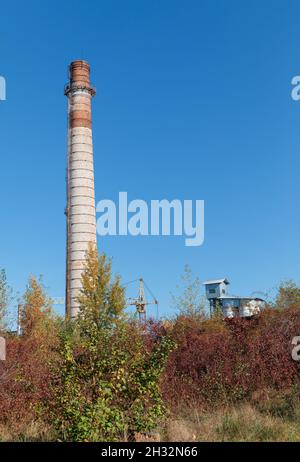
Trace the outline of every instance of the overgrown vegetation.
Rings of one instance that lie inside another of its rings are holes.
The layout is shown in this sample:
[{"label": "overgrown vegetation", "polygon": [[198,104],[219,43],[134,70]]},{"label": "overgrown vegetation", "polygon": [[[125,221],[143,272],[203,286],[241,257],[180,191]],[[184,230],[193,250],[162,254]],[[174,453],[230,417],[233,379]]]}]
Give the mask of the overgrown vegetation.
[{"label": "overgrown vegetation", "polygon": [[[124,291],[119,277],[112,278],[111,263],[104,255],[98,256],[95,248],[90,247],[83,277],[83,289],[79,298],[80,313],[76,321],[63,320],[53,313],[51,304],[41,280],[31,277],[23,298],[22,335],[7,334],[7,361],[0,363],[0,440],[43,441],[117,441],[162,439],[172,441],[287,441],[300,440],[300,365],[291,358],[291,339],[300,334],[300,290],[296,284],[288,282],[281,286],[275,299],[260,316],[250,320],[236,319],[224,321],[217,316],[207,320],[201,299],[198,282],[186,268],[183,292],[175,299],[178,309],[176,318],[163,323],[147,322],[144,326],[125,315]],[[4,314],[11,296],[3,271],[0,286],[0,313]]]},{"label": "overgrown vegetation", "polygon": [[12,291],[7,282],[6,272],[3,268],[1,271],[0,269],[0,332],[4,330],[6,326],[5,319],[7,312],[8,307],[12,299]]},{"label": "overgrown vegetation", "polygon": [[180,284],[176,286],[176,293],[172,295],[172,304],[179,316],[184,317],[191,318],[195,318],[199,320],[203,320],[205,316],[205,298],[201,294],[201,289],[202,285],[200,279],[194,276],[192,270],[189,265],[185,265],[183,274],[181,275],[181,279]]},{"label": "overgrown vegetation", "polygon": [[118,278],[111,282],[111,264],[103,255],[98,258],[96,250],[91,247],[88,254],[87,264],[83,277],[83,289],[80,298],[80,313],[77,321],[73,323],[70,330],[62,336],[60,359],[55,375],[53,399],[50,406],[50,422],[54,421],[59,439],[77,441],[108,441],[134,439],[134,432],[147,432],[157,426],[165,411],[158,384],[169,353],[172,347],[172,343],[168,336],[147,326],[147,330],[134,322],[126,320],[124,312],[124,294]]}]

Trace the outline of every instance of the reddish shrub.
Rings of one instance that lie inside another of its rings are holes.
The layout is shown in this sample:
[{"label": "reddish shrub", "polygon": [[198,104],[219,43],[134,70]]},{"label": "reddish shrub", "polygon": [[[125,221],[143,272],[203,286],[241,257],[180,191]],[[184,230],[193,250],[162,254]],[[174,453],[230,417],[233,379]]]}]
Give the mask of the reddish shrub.
[{"label": "reddish shrub", "polygon": [[8,339],[7,344],[7,360],[0,363],[0,384],[1,388],[0,403],[0,423],[12,425],[19,422],[25,423],[31,421],[36,413],[36,406],[48,395],[49,371],[48,353],[43,348],[37,339],[28,339],[13,337]]},{"label": "reddish shrub", "polygon": [[284,311],[275,310],[266,312],[260,316],[251,320],[239,319],[227,320],[222,322],[222,327],[212,322],[201,323],[194,320],[178,319],[173,327],[172,332],[178,347],[170,356],[162,387],[165,399],[173,406],[195,404],[205,406],[218,405],[222,403],[231,403],[251,397],[255,391],[266,388],[271,388],[282,391],[289,388],[293,385],[299,385],[300,373],[299,363],[292,360],[291,355],[292,348],[291,343],[293,337],[300,334],[300,310],[296,306]]}]

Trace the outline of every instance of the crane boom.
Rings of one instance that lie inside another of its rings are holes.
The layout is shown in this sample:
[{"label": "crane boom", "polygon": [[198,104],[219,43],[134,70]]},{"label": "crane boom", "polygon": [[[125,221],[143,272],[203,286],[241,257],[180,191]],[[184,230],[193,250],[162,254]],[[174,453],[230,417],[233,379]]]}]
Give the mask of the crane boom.
[{"label": "crane boom", "polygon": [[146,307],[147,305],[151,305],[153,304],[158,305],[158,301],[154,298],[153,301],[147,301],[145,293],[144,282],[143,278],[139,278],[139,290],[138,297],[136,298],[128,298],[127,301],[127,306],[135,306],[139,317],[140,322],[145,322],[146,320]]}]

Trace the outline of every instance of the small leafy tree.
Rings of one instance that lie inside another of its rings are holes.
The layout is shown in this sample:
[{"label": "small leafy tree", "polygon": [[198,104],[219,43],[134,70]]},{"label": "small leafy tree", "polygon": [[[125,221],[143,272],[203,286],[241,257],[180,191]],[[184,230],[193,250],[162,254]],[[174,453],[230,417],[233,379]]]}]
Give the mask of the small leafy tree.
[{"label": "small leafy tree", "polygon": [[181,277],[181,285],[178,285],[177,288],[178,295],[172,294],[172,303],[174,307],[178,310],[180,316],[185,317],[191,317],[201,319],[205,318],[205,301],[201,294],[201,282],[198,277],[194,277],[192,270],[189,265],[185,265],[184,272]]},{"label": "small leafy tree", "polygon": [[61,349],[61,361],[57,370],[54,386],[54,397],[51,409],[59,436],[62,440],[81,441],[111,441],[132,439],[135,432],[147,431],[155,427],[165,411],[160,392],[159,383],[172,343],[168,338],[162,336],[152,328],[147,328],[127,319],[124,313],[124,292],[118,277],[112,280],[111,271],[111,262],[103,255],[98,257],[96,249],[91,246],[88,251],[85,270],[82,277],[83,287],[78,299],[80,303],[80,315],[69,330],[63,335]]},{"label": "small leafy tree", "polygon": [[22,302],[21,326],[23,335],[30,336],[42,329],[47,331],[48,324],[47,320],[51,320],[53,314],[51,305],[52,305],[51,299],[47,295],[42,280],[38,279],[34,276],[30,276]]},{"label": "small leafy tree", "polygon": [[12,291],[10,287],[8,286],[7,281],[6,273],[4,269],[3,268],[0,272],[0,331],[4,330],[6,323],[5,324],[5,319],[7,312],[8,306],[12,299]]}]

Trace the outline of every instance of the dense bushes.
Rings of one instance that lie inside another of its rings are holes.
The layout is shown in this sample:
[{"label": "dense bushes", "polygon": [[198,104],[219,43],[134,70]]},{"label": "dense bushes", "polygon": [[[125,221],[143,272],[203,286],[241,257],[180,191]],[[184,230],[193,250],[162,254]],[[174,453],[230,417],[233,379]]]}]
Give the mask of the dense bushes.
[{"label": "dense bushes", "polygon": [[[286,288],[281,287],[277,299],[263,314],[250,320],[236,319],[223,321],[218,316],[210,320],[206,320],[201,305],[192,303],[195,291],[188,290],[188,309],[183,309],[176,319],[162,324],[149,322],[143,326],[125,316],[124,309],[124,294],[119,278],[111,279],[111,263],[103,256],[99,257],[92,247],[89,252],[80,301],[81,309],[77,322],[64,321],[55,316],[51,310],[51,304],[40,281],[31,277],[23,300],[22,333],[20,337],[12,335],[7,337],[7,361],[0,363],[0,438],[10,439],[52,439],[79,441],[130,440],[138,434],[147,433],[163,422],[167,412],[191,407],[205,417],[211,412],[218,414],[220,408],[251,404],[251,415],[259,414],[263,428],[267,427],[268,418],[293,420],[299,408],[300,386],[300,365],[291,358],[292,338],[300,334],[300,316],[299,289],[290,283]],[[230,422],[219,422],[219,427],[213,431],[214,438],[226,439],[233,429]],[[240,419],[248,420],[243,411]],[[235,439],[241,433],[237,428]]]},{"label": "dense bushes", "polygon": [[300,306],[291,306],[284,311],[277,309],[267,310],[260,316],[252,320],[234,319],[212,324],[211,322],[198,323],[182,317],[178,318],[172,328],[172,335],[178,346],[176,350],[171,353],[168,363],[164,384],[164,397],[171,406],[180,406],[184,404],[196,404],[205,407],[236,403],[245,399],[250,400],[269,390],[294,390],[300,383],[300,368],[299,363],[292,360],[291,355],[292,346],[291,342],[293,337],[300,333]]},{"label": "dense bushes", "polygon": [[[41,282],[31,277],[24,297],[22,321],[22,337],[8,337],[8,360],[0,365],[0,439],[2,426],[17,438],[24,434],[24,427],[35,421],[52,429],[52,437],[60,440],[84,441],[123,440],[133,439],[136,432],[147,432],[156,427],[165,413],[165,407],[160,392],[159,381],[173,343],[166,334],[162,326],[150,323],[143,327],[135,321],[126,318],[124,311],[124,295],[119,278],[111,280],[111,264],[103,255],[99,257],[93,247],[88,251],[86,268],[83,277],[83,289],[79,299],[81,311],[77,320],[62,322],[54,316],[50,308],[51,302],[46,296]],[[41,431],[37,438],[43,436]]]},{"label": "dense bushes", "polygon": [[106,328],[99,327],[96,342],[92,344],[83,339],[78,339],[72,342],[67,339],[63,340],[62,361],[59,366],[54,387],[54,399],[50,404],[50,421],[55,423],[59,438],[63,440],[82,441],[108,441],[133,439],[136,432],[146,432],[156,427],[163,416],[165,411],[158,385],[158,381],[170,349],[171,344],[167,337],[160,339],[156,338],[151,347],[146,345],[144,336],[139,326],[132,323],[126,323],[116,326],[110,331]]},{"label": "dense bushes", "polygon": [[53,399],[48,402],[50,421],[55,425],[58,437],[63,440],[82,441],[108,441],[133,439],[136,432],[146,432],[156,427],[159,421],[164,415],[164,407],[159,388],[159,380],[172,346],[171,340],[158,329],[150,325],[141,326],[135,322],[127,320],[124,314],[124,294],[118,277],[112,282],[110,262],[103,256],[98,257],[96,250],[91,247],[88,253],[87,265],[83,277],[83,288],[80,298],[80,313],[78,319],[72,323],[68,332],[62,337],[59,360],[52,376]]},{"label": "dense bushes", "polygon": [[49,392],[48,384],[50,376],[47,362],[48,356],[41,343],[36,339],[19,339],[15,337],[7,339],[7,361],[4,363],[0,363],[0,385],[1,389],[0,402],[0,424],[9,426],[17,432],[21,431],[33,420],[38,419],[38,410],[40,403],[47,399]]}]

